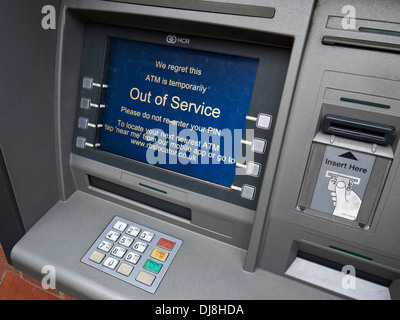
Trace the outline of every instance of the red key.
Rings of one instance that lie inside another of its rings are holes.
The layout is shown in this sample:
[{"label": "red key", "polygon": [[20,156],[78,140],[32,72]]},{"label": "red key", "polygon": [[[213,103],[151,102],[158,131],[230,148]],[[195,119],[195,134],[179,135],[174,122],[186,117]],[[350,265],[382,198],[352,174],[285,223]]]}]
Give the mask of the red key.
[{"label": "red key", "polygon": [[175,243],[175,242],[172,241],[164,238],[162,238],[158,241],[157,245],[160,247],[164,248],[168,250],[170,250],[174,247]]}]

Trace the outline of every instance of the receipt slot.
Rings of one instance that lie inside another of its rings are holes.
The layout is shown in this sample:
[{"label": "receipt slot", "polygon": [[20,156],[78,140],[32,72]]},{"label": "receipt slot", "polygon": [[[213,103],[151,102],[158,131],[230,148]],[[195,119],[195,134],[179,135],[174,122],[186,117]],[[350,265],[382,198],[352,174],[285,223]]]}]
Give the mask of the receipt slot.
[{"label": "receipt slot", "polygon": [[330,218],[349,223],[354,223],[363,228],[369,228],[386,176],[391,160],[380,155],[369,154],[365,152],[355,151],[355,147],[364,145],[354,141],[353,148],[340,146],[330,145],[314,142],[309,160],[309,166],[305,177],[299,202],[299,209],[314,214],[320,214],[324,217]]}]

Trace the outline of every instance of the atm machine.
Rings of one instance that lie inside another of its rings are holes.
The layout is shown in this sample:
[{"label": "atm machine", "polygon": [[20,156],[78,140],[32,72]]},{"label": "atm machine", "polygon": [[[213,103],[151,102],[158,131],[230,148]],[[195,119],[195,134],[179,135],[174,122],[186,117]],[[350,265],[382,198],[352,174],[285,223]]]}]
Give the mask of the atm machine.
[{"label": "atm machine", "polygon": [[245,1],[209,0],[94,0],[30,1],[20,0],[1,3],[1,93],[0,158],[1,186],[0,240],[10,264],[39,280],[44,277],[43,266],[53,266],[56,288],[78,299],[137,299],[147,300],[210,299],[239,300],[294,299],[400,299],[400,229],[399,148],[400,108],[400,5],[399,1],[257,0]]}]

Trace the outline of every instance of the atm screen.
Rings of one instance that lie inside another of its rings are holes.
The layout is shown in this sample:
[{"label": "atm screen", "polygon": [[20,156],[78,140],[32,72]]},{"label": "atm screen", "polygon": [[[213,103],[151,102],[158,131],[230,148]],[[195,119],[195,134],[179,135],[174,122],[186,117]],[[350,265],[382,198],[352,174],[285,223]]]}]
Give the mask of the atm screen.
[{"label": "atm screen", "polygon": [[[156,183],[163,183],[254,210],[256,206],[276,122],[283,88],[291,52],[290,41],[276,45],[262,43],[265,39],[257,34],[240,41],[189,35],[182,35],[159,31],[118,27],[98,24],[89,24],[86,29],[85,41],[81,69],[81,88],[77,107],[74,153],[120,169],[135,179],[147,178]],[[157,185],[156,189],[165,192],[163,188]]]},{"label": "atm screen", "polygon": [[241,142],[244,132],[258,66],[258,59],[129,40],[117,38],[108,38],[108,51],[107,89],[105,93],[105,106],[100,123],[102,124],[98,139],[99,149],[227,187],[231,186],[235,176],[236,166],[242,146]]}]

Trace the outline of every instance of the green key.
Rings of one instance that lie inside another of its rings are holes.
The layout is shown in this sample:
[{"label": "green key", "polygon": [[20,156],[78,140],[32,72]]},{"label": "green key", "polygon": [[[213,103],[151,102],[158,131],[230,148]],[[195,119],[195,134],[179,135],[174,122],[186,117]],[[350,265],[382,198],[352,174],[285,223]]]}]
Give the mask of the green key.
[{"label": "green key", "polygon": [[145,264],[144,267],[144,268],[149,270],[155,273],[158,273],[160,270],[162,266],[162,264],[157,262],[150,259],[148,259]]}]

